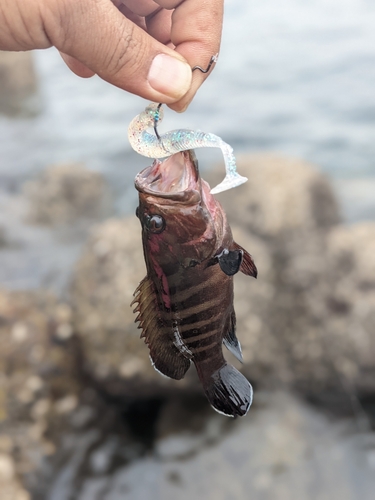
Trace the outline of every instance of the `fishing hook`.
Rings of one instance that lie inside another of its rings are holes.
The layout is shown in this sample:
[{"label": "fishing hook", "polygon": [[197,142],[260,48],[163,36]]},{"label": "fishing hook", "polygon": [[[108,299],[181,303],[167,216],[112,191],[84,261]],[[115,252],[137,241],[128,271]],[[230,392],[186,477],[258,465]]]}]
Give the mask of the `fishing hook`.
[{"label": "fishing hook", "polygon": [[159,141],[160,143],[161,139],[160,136],[157,130],[157,123],[158,125],[160,114],[159,116],[161,105],[162,107],[162,103],[159,103],[156,111],[154,117],[154,130],[155,134]]},{"label": "fishing hook", "polygon": [[213,64],[217,62],[218,58],[218,53],[213,56],[212,56],[206,69],[205,70],[199,66],[195,66],[192,68],[192,72],[198,69],[199,70],[203,73],[205,73],[205,74],[209,72]]},{"label": "fishing hook", "polygon": [[[210,70],[213,64],[217,62],[219,53],[213,55],[210,60],[206,69],[204,69],[201,67],[197,65],[192,68],[192,72],[196,70],[198,70],[205,74],[207,74]],[[156,136],[160,143],[161,139],[160,136],[158,132],[157,127],[159,120],[159,112],[162,105],[160,102],[155,113],[154,120],[154,124],[153,128]]]}]

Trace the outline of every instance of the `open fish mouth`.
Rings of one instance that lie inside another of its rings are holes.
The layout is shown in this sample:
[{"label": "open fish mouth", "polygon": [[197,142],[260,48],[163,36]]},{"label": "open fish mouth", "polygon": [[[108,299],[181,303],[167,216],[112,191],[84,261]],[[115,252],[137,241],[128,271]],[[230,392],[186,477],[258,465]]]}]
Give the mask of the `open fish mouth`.
[{"label": "open fish mouth", "polygon": [[157,197],[176,200],[186,200],[188,193],[192,194],[192,192],[199,193],[201,189],[197,158],[193,150],[176,153],[162,161],[156,159],[152,165],[141,171],[135,178],[135,186],[138,191]]}]

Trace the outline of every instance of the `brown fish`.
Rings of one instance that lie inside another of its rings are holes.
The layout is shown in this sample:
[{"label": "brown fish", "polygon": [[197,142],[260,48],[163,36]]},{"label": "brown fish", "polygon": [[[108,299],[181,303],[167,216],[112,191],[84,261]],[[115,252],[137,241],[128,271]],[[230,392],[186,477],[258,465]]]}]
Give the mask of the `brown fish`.
[{"label": "brown fish", "polygon": [[177,153],[161,162],[157,160],[137,175],[135,185],[139,193],[139,205],[136,213],[141,222],[144,255],[148,273],[134,293],[137,306],[134,311],[139,313],[136,319],[150,351],[150,357],[155,369],[166,376],[177,380],[183,378],[193,361],[208,400],[216,411],[229,416],[244,416],[252,403],[252,387],[246,378],[235,368],[226,362],[223,356],[222,343],[242,362],[242,356],[240,344],[236,336],[236,320],[233,304],[233,275],[239,271],[256,278],[257,270],[249,253],[233,241],[232,234],[222,207],[210,192],[210,186],[200,178],[194,150]]}]

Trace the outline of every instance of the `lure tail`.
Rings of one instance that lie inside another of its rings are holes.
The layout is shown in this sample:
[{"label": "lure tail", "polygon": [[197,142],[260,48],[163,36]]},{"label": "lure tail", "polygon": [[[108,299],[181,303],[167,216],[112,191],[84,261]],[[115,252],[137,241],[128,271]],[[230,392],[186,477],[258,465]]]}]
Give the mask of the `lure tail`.
[{"label": "lure tail", "polygon": [[207,376],[198,366],[197,371],[205,392],[207,398],[214,409],[218,412],[227,416],[245,416],[251,406],[253,395],[253,390],[251,385],[245,377],[235,368],[231,365],[226,363],[212,374]]}]

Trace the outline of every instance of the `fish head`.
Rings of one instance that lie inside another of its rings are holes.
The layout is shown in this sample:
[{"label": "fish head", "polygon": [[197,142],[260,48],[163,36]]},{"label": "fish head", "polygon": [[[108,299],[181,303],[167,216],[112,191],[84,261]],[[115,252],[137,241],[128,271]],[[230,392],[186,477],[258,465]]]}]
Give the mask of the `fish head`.
[{"label": "fish head", "polygon": [[174,258],[185,267],[191,267],[214,255],[217,248],[217,242],[221,238],[226,221],[224,213],[220,205],[210,193],[210,187],[199,175],[198,164],[193,150],[176,153],[162,161],[155,160],[152,165],[143,170],[136,176],[135,185],[139,193],[139,205],[136,213],[141,222],[144,251],[147,261],[147,255],[157,256],[159,264],[168,263]]}]

